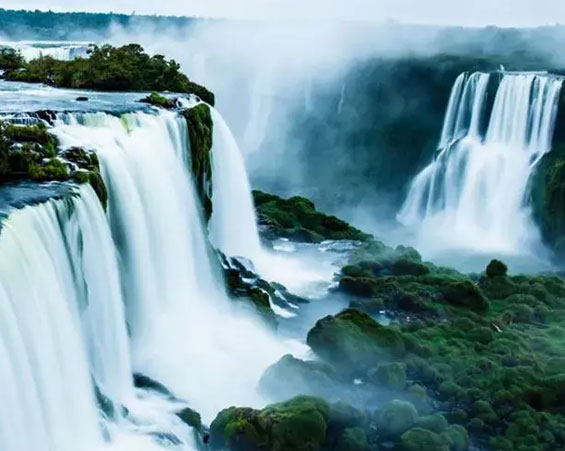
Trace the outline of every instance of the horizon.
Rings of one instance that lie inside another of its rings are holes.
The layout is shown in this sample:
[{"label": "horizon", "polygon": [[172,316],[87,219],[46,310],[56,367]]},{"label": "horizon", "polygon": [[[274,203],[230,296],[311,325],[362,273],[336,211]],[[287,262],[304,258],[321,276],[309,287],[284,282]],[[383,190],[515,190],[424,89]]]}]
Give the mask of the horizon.
[{"label": "horizon", "polygon": [[222,19],[244,21],[318,22],[323,21],[372,23],[381,25],[391,23],[418,26],[433,26],[475,28],[493,27],[504,28],[530,28],[560,26],[565,25],[565,4],[558,6],[552,4],[552,0],[542,0],[531,6],[531,0],[521,0],[512,2],[505,0],[494,5],[487,0],[477,0],[472,10],[468,10],[461,14],[461,1],[431,0],[425,4],[409,5],[410,1],[393,2],[392,0],[380,0],[377,4],[370,0],[353,0],[353,4],[336,0],[322,6],[322,0],[313,0],[307,3],[307,7],[298,0],[283,1],[275,0],[266,4],[258,0],[240,0],[234,3],[223,0],[200,0],[191,2],[190,6],[182,4],[176,0],[163,0],[158,8],[145,6],[131,0],[123,0],[117,3],[106,1],[98,2],[95,8],[86,8],[77,0],[63,0],[38,3],[34,0],[23,0],[17,9],[8,0],[0,0],[0,8],[11,11],[23,11],[36,12],[110,14],[205,19]]}]

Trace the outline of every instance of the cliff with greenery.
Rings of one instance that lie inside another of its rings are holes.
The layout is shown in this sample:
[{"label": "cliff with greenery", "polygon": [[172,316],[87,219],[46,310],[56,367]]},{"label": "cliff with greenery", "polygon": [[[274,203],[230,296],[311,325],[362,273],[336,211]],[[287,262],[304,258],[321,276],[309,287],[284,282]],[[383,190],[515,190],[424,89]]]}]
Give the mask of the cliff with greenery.
[{"label": "cliff with greenery", "polygon": [[57,139],[49,133],[47,128],[41,121],[36,125],[25,126],[21,125],[14,125],[0,121],[0,184],[7,181],[24,180],[30,179],[38,182],[53,181],[68,181],[73,180],[79,183],[90,183],[104,207],[107,203],[108,195],[100,171],[100,164],[96,154],[80,148],[74,148],[59,150]]},{"label": "cliff with greenery", "polygon": [[[214,95],[204,87],[191,81],[180,70],[180,65],[173,60],[168,60],[162,55],[148,55],[139,44],[130,44],[120,47],[114,47],[109,45],[93,46],[89,49],[89,58],[79,58],[69,61],[62,61],[49,57],[43,57],[27,62],[20,61],[20,67],[5,68],[5,79],[12,81],[43,83],[57,87],[80,89],[90,89],[108,91],[168,91],[196,95],[209,104],[214,105],[215,101]],[[5,50],[4,61],[8,55]]]},{"label": "cliff with greenery", "polygon": [[286,238],[292,241],[314,243],[318,243],[324,240],[344,240],[367,241],[373,237],[353,227],[344,221],[334,216],[327,215],[317,210],[313,202],[301,196],[296,196],[286,199],[257,190],[252,192],[262,235],[267,238]]},{"label": "cliff with greenery", "polygon": [[212,183],[212,155],[211,155],[213,140],[213,122],[209,106],[201,103],[194,107],[181,111],[187,123],[190,153],[190,160],[197,193],[200,199],[203,210],[205,220],[208,221],[212,214],[212,192],[213,188]]}]

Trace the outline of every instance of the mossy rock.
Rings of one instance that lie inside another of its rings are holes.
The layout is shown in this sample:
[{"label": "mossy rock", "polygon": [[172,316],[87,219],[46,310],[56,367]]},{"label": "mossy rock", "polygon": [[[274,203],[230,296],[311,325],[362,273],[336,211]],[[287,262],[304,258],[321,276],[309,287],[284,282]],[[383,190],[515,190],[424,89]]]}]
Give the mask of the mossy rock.
[{"label": "mossy rock", "polygon": [[413,404],[407,401],[397,400],[392,400],[383,406],[382,408],[375,412],[375,417],[378,434],[383,437],[395,439],[399,437],[406,431],[410,429],[415,425],[418,418],[418,413]]},{"label": "mossy rock", "polygon": [[260,224],[268,228],[270,234],[297,242],[318,243],[324,240],[345,240],[368,241],[373,237],[364,233],[336,217],[327,215],[316,210],[314,203],[308,199],[300,196],[296,196],[286,199],[277,196],[259,191],[253,191],[253,195],[258,217]]},{"label": "mossy rock", "polygon": [[305,361],[294,358],[291,354],[287,354],[276,363],[267,368],[261,378],[259,384],[261,390],[273,396],[287,398],[299,394],[303,394],[321,396],[329,396],[336,390],[337,378],[336,371],[329,365],[321,362],[313,361]]},{"label": "mossy rock", "polygon": [[491,277],[506,276],[507,274],[508,269],[506,265],[502,262],[496,259],[491,261],[488,265],[486,269],[486,273],[487,277]]},{"label": "mossy rock", "polygon": [[177,415],[184,423],[200,432],[202,429],[202,423],[200,414],[194,410],[188,407],[184,408],[184,409],[177,413]]},{"label": "mossy rock", "polygon": [[361,428],[349,428],[345,429],[337,444],[333,449],[336,451],[367,451],[369,448],[366,432]]},{"label": "mossy rock", "polygon": [[212,163],[213,123],[210,108],[208,105],[202,103],[181,112],[187,123],[190,148],[190,159],[197,192],[203,207],[204,218],[208,221],[212,214]]},{"label": "mossy rock", "polygon": [[479,287],[469,280],[464,280],[462,281],[453,282],[442,289],[446,300],[451,304],[456,306],[463,307],[478,311],[488,310],[489,304],[487,299]]},{"label": "mossy rock", "polygon": [[382,326],[365,313],[354,309],[347,309],[334,316],[328,316],[318,321],[314,327],[308,332],[307,343],[317,353],[342,369],[355,372],[382,362],[402,356],[405,352],[405,343],[401,333],[392,327]]},{"label": "mossy rock", "polygon": [[416,423],[418,427],[429,430],[438,434],[446,431],[449,425],[446,419],[442,414],[438,413],[428,415],[419,417]]},{"label": "mossy rock", "polygon": [[239,451],[261,450],[300,451],[314,451],[319,450],[326,439],[327,425],[330,414],[330,407],[326,402],[320,399],[306,396],[299,396],[283,403],[271,405],[260,411],[253,409],[232,407],[220,412],[210,426],[210,445],[212,449],[229,449]]},{"label": "mossy rock", "polygon": [[401,258],[393,262],[391,270],[393,275],[400,276],[405,275],[416,276],[420,276],[425,275],[430,273],[430,269],[423,263],[406,258]]},{"label": "mossy rock", "polygon": [[176,107],[174,100],[168,98],[156,92],[152,92],[151,94],[141,100],[141,102],[149,104],[158,107],[166,109],[172,109]]},{"label": "mossy rock", "polygon": [[368,378],[376,384],[386,387],[398,390],[404,389],[406,385],[406,367],[405,363],[394,362],[390,363],[384,363],[379,365],[374,369],[369,371]]},{"label": "mossy rock", "polygon": [[445,437],[428,430],[422,428],[416,427],[405,432],[400,439],[400,449],[403,451],[449,451],[449,446]]},{"label": "mossy rock", "polygon": [[52,158],[43,164],[33,163],[28,167],[30,178],[37,181],[48,181],[55,180],[62,181],[67,180],[70,176],[69,170],[64,162],[57,158]]}]

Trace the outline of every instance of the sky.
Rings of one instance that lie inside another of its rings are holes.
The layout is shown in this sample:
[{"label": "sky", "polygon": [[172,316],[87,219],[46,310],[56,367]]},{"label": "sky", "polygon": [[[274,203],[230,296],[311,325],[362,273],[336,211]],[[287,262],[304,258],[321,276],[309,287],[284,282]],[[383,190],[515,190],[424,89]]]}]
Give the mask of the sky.
[{"label": "sky", "polygon": [[0,0],[0,7],[11,9],[34,9],[60,11],[75,11],[118,12],[123,13],[177,15],[247,19],[283,19],[291,17],[305,19],[342,19],[365,20],[380,22],[391,20],[409,23],[438,24],[470,26],[496,25],[501,26],[528,26],[565,24],[565,0],[158,0],[100,0],[88,2],[81,0],[18,0]]}]

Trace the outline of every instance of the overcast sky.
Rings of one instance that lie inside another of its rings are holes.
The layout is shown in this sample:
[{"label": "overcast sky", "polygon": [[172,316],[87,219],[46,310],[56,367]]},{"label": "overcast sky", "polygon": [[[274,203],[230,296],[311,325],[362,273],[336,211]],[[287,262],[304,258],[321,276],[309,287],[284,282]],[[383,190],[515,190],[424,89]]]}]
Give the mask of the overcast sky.
[{"label": "overcast sky", "polygon": [[501,26],[530,26],[560,23],[565,24],[565,0],[158,0],[95,0],[87,2],[81,0],[0,0],[0,7],[11,9],[33,9],[61,11],[93,11],[147,14],[158,14],[238,18],[276,18],[299,17],[305,19],[317,18],[322,19],[335,18],[379,21],[394,20],[411,23],[446,24],[472,26],[493,24]]}]

